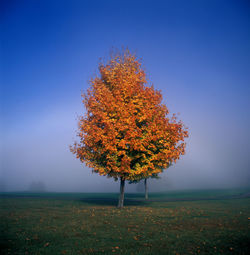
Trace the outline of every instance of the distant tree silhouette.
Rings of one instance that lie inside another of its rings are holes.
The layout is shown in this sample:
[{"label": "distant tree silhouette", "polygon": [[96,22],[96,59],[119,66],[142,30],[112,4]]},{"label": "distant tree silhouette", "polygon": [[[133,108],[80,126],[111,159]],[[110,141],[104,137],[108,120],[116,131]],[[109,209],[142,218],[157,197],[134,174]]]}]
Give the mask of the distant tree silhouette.
[{"label": "distant tree silhouette", "polygon": [[46,187],[44,183],[45,182],[39,181],[34,181],[30,184],[29,189],[29,191],[34,192],[44,192],[46,191]]},{"label": "distant tree silhouette", "polygon": [[2,180],[0,180],[0,192],[5,192],[6,190],[6,185],[4,181]]},{"label": "distant tree silhouette", "polygon": [[151,176],[150,177],[138,180],[128,182],[131,184],[133,183],[137,184],[136,190],[139,192],[143,192],[144,191],[146,201],[148,198],[148,179],[151,178],[155,179],[159,179],[161,178],[157,175],[159,174],[155,174]]}]

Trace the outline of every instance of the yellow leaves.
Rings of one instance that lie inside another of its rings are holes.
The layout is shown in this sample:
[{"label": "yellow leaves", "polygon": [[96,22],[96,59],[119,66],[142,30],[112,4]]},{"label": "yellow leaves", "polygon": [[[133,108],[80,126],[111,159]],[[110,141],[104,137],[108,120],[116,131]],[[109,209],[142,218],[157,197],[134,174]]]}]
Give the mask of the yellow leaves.
[{"label": "yellow leaves", "polygon": [[[125,139],[120,140],[120,142],[118,144],[119,147],[121,147],[122,149],[125,149],[126,148],[126,142]],[[121,151],[122,152],[122,151]],[[122,153],[123,154],[123,153]],[[119,154],[118,154],[119,155]]]},{"label": "yellow leaves", "polygon": [[183,141],[188,134],[182,123],[177,122],[177,117],[167,118],[168,111],[167,107],[161,103],[162,96],[160,91],[155,90],[153,86],[149,87],[145,86],[146,80],[145,73],[136,57],[128,51],[119,55],[113,56],[108,63],[99,65],[100,76],[93,77],[90,82],[90,87],[87,92],[83,96],[83,101],[87,110],[86,117],[81,117],[79,121],[79,131],[78,136],[81,141],[70,150],[83,162],[94,169],[93,170],[101,175],[107,175],[116,178],[123,175],[129,180],[139,178],[143,175],[145,178],[154,174],[161,172],[163,166],[169,166],[169,164],[185,153],[185,147]]}]

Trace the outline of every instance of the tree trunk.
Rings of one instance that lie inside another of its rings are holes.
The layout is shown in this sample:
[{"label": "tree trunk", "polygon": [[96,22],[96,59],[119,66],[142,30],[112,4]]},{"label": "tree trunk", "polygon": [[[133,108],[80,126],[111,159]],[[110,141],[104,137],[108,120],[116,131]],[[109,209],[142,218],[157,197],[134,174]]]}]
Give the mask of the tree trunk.
[{"label": "tree trunk", "polygon": [[147,183],[147,179],[146,177],[144,181],[145,189],[145,198],[147,201],[148,197],[148,188]]},{"label": "tree trunk", "polygon": [[122,177],[120,180],[120,193],[118,205],[118,208],[122,208],[124,204],[124,193],[125,181]]}]

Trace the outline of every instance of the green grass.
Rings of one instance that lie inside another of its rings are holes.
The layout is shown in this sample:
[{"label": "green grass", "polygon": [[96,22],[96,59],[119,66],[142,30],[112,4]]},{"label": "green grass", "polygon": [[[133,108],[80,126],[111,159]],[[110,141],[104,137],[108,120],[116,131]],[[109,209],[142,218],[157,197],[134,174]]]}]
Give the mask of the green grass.
[{"label": "green grass", "polygon": [[121,210],[116,208],[118,194],[82,193],[1,193],[1,244],[2,254],[54,254],[151,254],[250,254],[250,204],[249,189],[241,190],[186,191],[179,192],[157,193],[150,194],[150,200],[145,202],[142,194],[126,194],[125,207]]}]

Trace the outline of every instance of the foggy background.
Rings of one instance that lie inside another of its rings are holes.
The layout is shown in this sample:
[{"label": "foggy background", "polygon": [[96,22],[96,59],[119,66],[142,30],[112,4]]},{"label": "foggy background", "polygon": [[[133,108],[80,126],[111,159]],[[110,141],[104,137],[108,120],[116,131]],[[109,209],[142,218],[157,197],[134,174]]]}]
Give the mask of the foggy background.
[{"label": "foggy background", "polygon": [[[119,192],[119,182],[94,174],[69,151],[69,146],[76,140],[77,116],[85,114],[80,92],[88,89],[88,81],[97,71],[99,58],[108,56],[112,46],[119,48],[126,46],[141,58],[149,79],[157,89],[162,90],[164,101],[171,113],[180,113],[179,117],[189,128],[190,137],[186,140],[187,144],[186,154],[174,165],[161,174],[161,180],[149,180],[149,191],[160,191],[181,189],[246,187],[250,185],[250,117],[250,50],[250,6],[248,1],[102,1],[48,1],[1,1],[0,7],[1,35],[0,75],[1,90],[0,183],[0,191],[40,190],[74,192]],[[141,191],[136,185],[126,185],[126,192]]]}]

